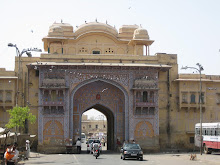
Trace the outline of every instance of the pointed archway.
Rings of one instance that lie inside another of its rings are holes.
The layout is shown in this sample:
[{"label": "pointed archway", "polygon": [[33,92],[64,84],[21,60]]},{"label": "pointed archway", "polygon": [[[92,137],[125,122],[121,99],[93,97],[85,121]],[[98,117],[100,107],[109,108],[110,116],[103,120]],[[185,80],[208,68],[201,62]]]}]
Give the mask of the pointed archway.
[{"label": "pointed archway", "polygon": [[[114,137],[115,132],[114,130],[115,126],[114,125],[114,116],[111,110],[110,110],[106,107],[102,105],[98,104],[97,104],[95,105],[94,105],[83,112],[83,113],[87,111],[88,110],[92,109],[92,108],[100,112],[104,115],[105,115],[105,116],[107,120],[107,140],[106,138],[107,142],[107,150],[114,150],[114,140],[115,142]],[[80,128],[82,128],[81,125]],[[82,131],[83,130],[79,131],[82,132]]]},{"label": "pointed archway", "polygon": [[71,105],[70,124],[70,137],[72,136],[73,139],[77,139],[81,132],[81,117],[84,112],[92,108],[96,109],[103,113],[107,117],[108,123],[108,140],[109,142],[107,148],[113,150],[116,146],[116,139],[118,139],[122,142],[126,139],[128,132],[128,127],[125,121],[128,113],[126,113],[127,109],[126,102],[128,100],[127,93],[125,96],[125,90],[120,89],[118,85],[101,80],[97,80],[95,81],[90,81],[80,85],[73,90],[71,97],[72,107]]}]

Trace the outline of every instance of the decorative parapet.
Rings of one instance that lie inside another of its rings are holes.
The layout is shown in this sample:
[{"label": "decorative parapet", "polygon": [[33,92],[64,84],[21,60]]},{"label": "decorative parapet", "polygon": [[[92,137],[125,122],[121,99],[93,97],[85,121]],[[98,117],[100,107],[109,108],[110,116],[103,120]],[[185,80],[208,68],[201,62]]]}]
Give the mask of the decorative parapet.
[{"label": "decorative parapet", "polygon": [[65,81],[65,79],[44,79],[42,82],[41,88],[66,88]]},{"label": "decorative parapet", "polygon": [[133,90],[134,88],[134,90],[137,89],[151,89],[158,90],[157,83],[157,81],[155,80],[151,80],[143,78],[141,79],[136,79],[134,82]]}]

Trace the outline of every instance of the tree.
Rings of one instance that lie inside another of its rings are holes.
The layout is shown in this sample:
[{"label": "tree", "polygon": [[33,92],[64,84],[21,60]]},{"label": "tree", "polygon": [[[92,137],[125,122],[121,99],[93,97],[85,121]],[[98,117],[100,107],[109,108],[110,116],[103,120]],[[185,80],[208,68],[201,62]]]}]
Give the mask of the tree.
[{"label": "tree", "polygon": [[27,120],[31,122],[31,124],[35,123],[36,119],[36,116],[31,113],[30,112],[30,108],[28,106],[24,107],[20,107],[19,106],[15,107],[12,109],[6,111],[8,111],[10,116],[9,121],[5,126],[8,128],[15,128],[15,132],[17,135],[17,130],[19,130],[19,128],[24,128],[25,126],[25,121]]}]

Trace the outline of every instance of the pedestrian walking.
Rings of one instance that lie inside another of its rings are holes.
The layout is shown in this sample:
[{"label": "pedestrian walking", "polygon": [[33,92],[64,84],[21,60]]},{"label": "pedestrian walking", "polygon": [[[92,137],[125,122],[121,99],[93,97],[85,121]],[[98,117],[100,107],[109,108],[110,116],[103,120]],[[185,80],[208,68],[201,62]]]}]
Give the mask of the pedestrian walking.
[{"label": "pedestrian walking", "polygon": [[80,138],[78,138],[76,144],[77,149],[77,153],[80,154],[81,150],[81,143]]},{"label": "pedestrian walking", "polygon": [[30,156],[30,141],[28,140],[26,140],[26,158],[27,160]]}]

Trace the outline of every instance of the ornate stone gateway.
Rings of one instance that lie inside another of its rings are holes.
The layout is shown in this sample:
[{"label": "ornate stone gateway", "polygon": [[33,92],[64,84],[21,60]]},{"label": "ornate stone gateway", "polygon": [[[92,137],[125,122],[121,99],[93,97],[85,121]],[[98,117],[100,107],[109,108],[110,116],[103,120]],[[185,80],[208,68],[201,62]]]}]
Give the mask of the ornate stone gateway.
[{"label": "ornate stone gateway", "polygon": [[[108,129],[107,146],[109,150],[113,150],[117,147],[116,143],[117,139],[121,142],[132,140],[138,141],[144,149],[159,149],[159,93],[159,73],[170,69],[171,67],[162,55],[150,56],[150,46],[154,41],[150,39],[147,30],[135,25],[124,25],[118,30],[108,24],[100,23],[96,21],[79,26],[75,31],[70,24],[62,23],[54,23],[50,28],[47,36],[43,38],[44,45],[44,49],[48,53],[43,53],[39,59],[35,60],[41,62],[32,63],[28,65],[29,73],[29,79],[34,78],[39,84],[31,86],[29,90],[31,94],[39,90],[37,94],[39,98],[38,103],[35,103],[38,113],[38,147],[45,148],[47,145],[54,153],[55,148],[65,148],[65,142],[72,138],[73,142],[81,135],[81,126],[82,114],[89,109],[94,108],[100,111],[107,117]],[[176,60],[169,57],[171,61]],[[146,53],[144,56],[144,48]]]},{"label": "ornate stone gateway", "polygon": [[44,65],[44,64],[34,66],[39,67],[40,74],[39,79],[40,96],[39,97],[39,104],[42,105],[39,109],[39,130],[38,128],[39,143],[43,145],[65,145],[65,139],[71,139],[75,140],[81,135],[81,122],[82,114],[89,109],[94,108],[106,115],[108,122],[108,149],[113,150],[116,146],[116,140],[118,139],[122,142],[126,140],[135,140],[142,144],[145,147],[157,147],[159,146],[158,103],[158,67],[147,65],[141,67],[136,64],[127,66],[126,64],[118,64],[114,66],[106,64],[106,66],[102,66],[98,63],[94,66],[85,63],[84,65],[75,63],[76,64],[60,63],[48,63]]}]

